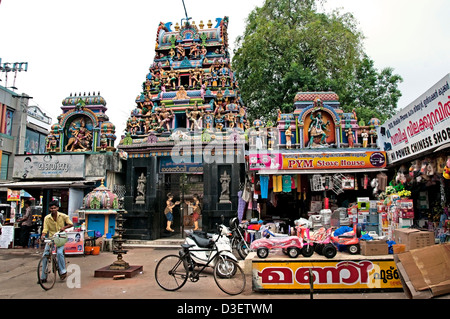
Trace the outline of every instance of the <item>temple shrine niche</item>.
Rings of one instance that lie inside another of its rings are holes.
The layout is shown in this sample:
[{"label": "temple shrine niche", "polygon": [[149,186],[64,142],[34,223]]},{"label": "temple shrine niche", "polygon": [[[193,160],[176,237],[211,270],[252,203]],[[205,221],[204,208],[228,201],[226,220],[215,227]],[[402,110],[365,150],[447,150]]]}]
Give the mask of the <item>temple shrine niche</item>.
[{"label": "temple shrine niche", "polygon": [[275,125],[266,124],[259,120],[254,121],[249,131],[249,137],[250,149],[260,150],[264,149],[271,150],[276,141],[277,149],[324,149],[355,148],[378,149],[377,140],[377,129],[380,125],[380,119],[372,118],[367,124],[357,118],[355,110],[344,112],[340,104],[338,95],[333,92],[300,92],[295,95],[293,111],[289,113],[283,113],[279,110]]},{"label": "temple shrine niche", "polygon": [[[197,25],[189,19],[183,19],[181,24],[159,23],[156,34],[155,57],[148,70],[127,121],[126,129],[117,148],[127,154],[127,182],[130,186],[125,197],[124,205],[128,213],[126,236],[130,239],[153,239],[168,236],[182,236],[182,227],[189,225],[189,207],[182,198],[189,202],[197,194],[202,207],[200,226],[204,231],[220,220],[220,215],[231,216],[236,211],[238,203],[237,191],[245,170],[244,159],[246,129],[251,126],[248,122],[246,108],[242,101],[237,80],[231,68],[231,61],[228,49],[228,17],[215,19],[215,24],[209,20],[205,25],[202,21]],[[164,210],[167,193],[172,193],[180,205],[174,208],[173,217],[174,232],[167,233]],[[226,171],[230,179],[228,200],[220,202],[221,186],[219,178]],[[139,180],[145,180],[146,190],[142,193],[130,185],[138,185]]]},{"label": "temple shrine niche", "polygon": [[101,152],[110,151],[114,152],[116,149],[114,145],[116,139],[115,132],[115,125],[109,121],[108,117],[105,113],[107,109],[105,99],[95,92],[82,95],[72,94],[63,100],[61,108],[63,113],[57,117],[58,123],[52,125],[47,140],[46,151],[51,153],[76,152]]}]

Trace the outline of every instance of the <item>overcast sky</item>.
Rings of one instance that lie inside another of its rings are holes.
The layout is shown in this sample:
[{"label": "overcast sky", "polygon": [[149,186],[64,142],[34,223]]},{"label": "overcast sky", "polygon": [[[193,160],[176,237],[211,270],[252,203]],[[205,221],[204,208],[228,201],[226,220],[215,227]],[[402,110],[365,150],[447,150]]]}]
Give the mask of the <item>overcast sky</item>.
[{"label": "overcast sky", "polygon": [[[185,16],[182,0],[149,1],[137,0],[122,1],[116,0],[81,0],[73,1],[51,0],[1,0],[0,9],[1,32],[0,39],[0,57],[3,62],[28,62],[28,72],[18,73],[15,83],[18,93],[25,93],[33,97],[29,105],[37,105],[56,122],[56,117],[61,114],[61,101],[71,93],[98,92],[106,99],[110,121],[116,125],[116,134],[119,141],[129,115],[135,106],[135,97],[140,94],[142,84],[153,60],[156,40],[156,32],[159,22],[180,22]],[[398,104],[399,108],[405,107],[450,72],[450,43],[448,33],[450,29],[450,6],[447,0],[328,0],[324,9],[341,8],[341,12],[350,12],[354,14],[365,37],[365,51],[374,61],[377,69],[392,67],[404,80],[399,87],[403,95]],[[188,14],[196,24],[229,16],[229,26],[228,31],[232,54],[235,38],[243,33],[247,16],[255,6],[261,6],[264,0],[233,0],[221,1],[185,0]],[[7,86],[13,86],[14,74],[9,72]],[[5,86],[5,73],[0,73],[0,85]]]}]

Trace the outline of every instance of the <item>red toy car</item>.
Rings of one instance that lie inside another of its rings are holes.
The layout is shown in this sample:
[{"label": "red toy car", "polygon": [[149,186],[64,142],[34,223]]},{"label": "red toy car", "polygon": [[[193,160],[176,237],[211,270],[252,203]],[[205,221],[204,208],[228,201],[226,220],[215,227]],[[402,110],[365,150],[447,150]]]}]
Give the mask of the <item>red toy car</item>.
[{"label": "red toy car", "polygon": [[303,243],[302,239],[296,236],[283,236],[281,237],[274,237],[257,239],[251,243],[250,248],[256,250],[258,258],[266,258],[269,253],[269,249],[281,248],[286,254],[292,258],[296,258],[300,253],[305,257],[310,257],[314,252],[313,248],[312,243]]},{"label": "red toy car", "polygon": [[358,226],[354,225],[353,230],[342,234],[342,235],[335,236],[335,234],[332,235],[331,238],[334,244],[338,246],[346,246],[349,253],[353,255],[353,254],[357,254],[360,253],[360,244],[361,230],[360,226]]}]

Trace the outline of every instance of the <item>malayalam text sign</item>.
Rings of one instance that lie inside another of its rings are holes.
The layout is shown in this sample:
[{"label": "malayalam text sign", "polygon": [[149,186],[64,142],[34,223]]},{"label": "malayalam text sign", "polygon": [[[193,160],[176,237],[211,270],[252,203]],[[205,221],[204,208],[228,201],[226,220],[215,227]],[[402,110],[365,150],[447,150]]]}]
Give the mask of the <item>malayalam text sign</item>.
[{"label": "malayalam text sign", "polygon": [[413,102],[404,108],[393,117],[385,122],[379,129],[378,135],[382,146],[387,153],[388,163],[394,163],[435,148],[442,145],[450,142],[450,74],[447,75]]},{"label": "malayalam text sign", "polygon": [[364,289],[402,289],[402,284],[394,260],[356,260],[352,261],[334,260],[315,261],[304,260],[300,261],[291,261],[287,262],[283,261],[258,261],[252,263],[253,278],[253,289],[258,290],[310,290],[310,271],[311,269],[314,290],[341,290]]},{"label": "malayalam text sign", "polygon": [[385,152],[373,151],[368,151],[366,152],[344,152],[340,153],[336,152],[330,153],[313,153],[283,154],[282,163],[282,169],[287,170],[295,170],[302,169],[306,170],[311,169],[317,170],[318,169],[351,169],[374,168],[382,168],[386,166],[386,157]]}]

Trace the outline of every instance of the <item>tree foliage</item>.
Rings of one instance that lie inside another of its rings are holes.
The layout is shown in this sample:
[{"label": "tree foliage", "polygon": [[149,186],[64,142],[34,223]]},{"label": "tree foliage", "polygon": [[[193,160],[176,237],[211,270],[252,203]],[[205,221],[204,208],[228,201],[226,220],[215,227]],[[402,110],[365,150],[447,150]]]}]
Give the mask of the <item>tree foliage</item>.
[{"label": "tree foliage", "polygon": [[[378,73],[370,59],[364,53],[362,44],[363,35],[357,28],[357,22],[350,13],[341,13],[337,10],[330,13],[319,13],[315,0],[266,0],[262,7],[255,8],[248,16],[246,28],[242,36],[238,37],[233,58],[233,68],[239,81],[242,97],[248,108],[248,112],[251,118],[274,118],[277,109],[291,113],[295,94],[301,91],[334,91],[340,96],[341,104],[345,111],[356,109],[380,110],[379,118],[394,109],[400,95],[397,85],[401,78],[393,74],[393,70],[388,68]],[[378,103],[382,103],[382,108],[378,107]]]}]

